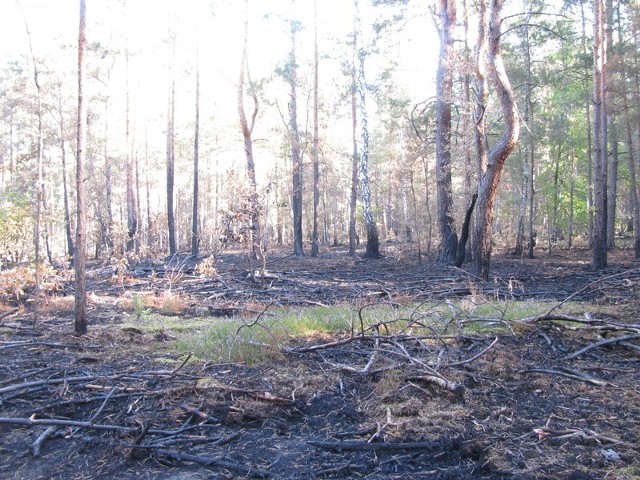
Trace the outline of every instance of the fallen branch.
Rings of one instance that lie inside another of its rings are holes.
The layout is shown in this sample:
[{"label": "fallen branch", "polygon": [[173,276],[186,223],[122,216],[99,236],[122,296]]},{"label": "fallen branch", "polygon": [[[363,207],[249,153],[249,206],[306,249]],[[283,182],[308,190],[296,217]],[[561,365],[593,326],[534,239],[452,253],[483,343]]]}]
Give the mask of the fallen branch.
[{"label": "fallen branch", "polygon": [[607,328],[611,330],[633,332],[640,333],[640,325],[634,324],[626,324],[599,319],[595,319],[582,317],[578,317],[570,315],[557,313],[549,313],[536,316],[526,317],[514,322],[517,323],[526,325],[546,321],[563,321]]},{"label": "fallen branch", "polygon": [[[96,424],[89,421],[79,421],[56,419],[13,418],[9,417],[0,417],[0,424],[5,424],[32,427],[35,426],[55,426],[62,427],[83,428],[104,431],[113,431],[127,433],[137,433],[141,431],[140,427],[130,427],[117,425],[101,424]],[[218,427],[214,425],[199,424],[193,426],[181,428],[176,430],[150,429],[148,431],[149,434],[169,436],[175,436],[195,428],[208,427]]]},{"label": "fallen branch", "polygon": [[[79,377],[56,378],[26,382],[15,385],[11,385],[6,387],[0,388],[0,394],[2,394],[32,387],[39,386],[52,385],[64,383],[72,383],[88,381],[92,381],[98,378],[97,376],[77,376]],[[118,376],[104,377],[112,379]]]},{"label": "fallen branch", "polygon": [[205,466],[214,466],[222,468],[244,475],[251,476],[255,478],[270,478],[271,474],[264,470],[246,466],[220,459],[208,456],[202,456],[179,452],[172,450],[158,449],[156,452],[157,454],[172,460],[180,462],[186,461]]},{"label": "fallen branch", "polygon": [[41,434],[37,438],[33,443],[31,447],[33,457],[37,457],[40,455],[40,451],[43,443],[55,433],[60,427],[54,426],[50,426]]},{"label": "fallen branch", "polygon": [[463,385],[446,379],[442,377],[438,377],[431,375],[421,375],[417,376],[406,377],[408,381],[422,381],[437,385],[438,386],[454,393],[457,398],[461,399],[464,395],[465,389]]},{"label": "fallen branch", "polygon": [[317,345],[313,345],[308,347],[299,347],[285,350],[288,352],[293,353],[306,353],[313,352],[318,350],[330,348],[338,346],[342,346],[350,343],[360,338],[358,337],[349,337],[349,338]]},{"label": "fallen branch", "polygon": [[345,451],[377,451],[418,450],[430,450],[441,449],[445,447],[445,442],[441,441],[409,442],[389,442],[371,443],[359,441],[308,441],[307,443],[316,447],[328,450],[332,450],[340,452]]},{"label": "fallen branch", "polygon": [[570,355],[563,357],[563,360],[568,360],[576,358],[581,355],[589,351],[602,346],[620,342],[625,342],[629,340],[640,338],[640,334],[632,334],[630,335],[626,335],[619,337],[612,338],[593,343],[585,347]]},{"label": "fallen branch", "polygon": [[18,312],[19,310],[19,308],[14,308],[14,309],[4,312],[1,314],[0,315],[0,321],[7,317],[8,317]]},{"label": "fallen branch", "polygon": [[598,386],[606,386],[611,384],[606,381],[595,378],[581,372],[574,371],[570,372],[558,370],[546,369],[541,369],[536,368],[532,369],[521,370],[521,373],[542,373],[563,376],[575,380],[581,381],[592,384]]},{"label": "fallen branch", "polygon": [[96,345],[86,345],[68,344],[48,342],[41,342],[29,341],[27,342],[21,342],[8,344],[0,346],[0,350],[3,350],[21,347],[30,347],[41,346],[55,348],[63,348],[78,349],[82,350],[87,349],[97,349],[102,347]]},{"label": "fallen branch", "polygon": [[487,347],[477,354],[467,359],[460,361],[446,364],[441,367],[443,368],[447,368],[455,366],[458,366],[472,362],[488,352],[492,348],[496,345],[499,339],[495,337],[494,341]]},{"label": "fallen branch", "polygon": [[552,436],[560,439],[576,437],[586,440],[593,440],[599,443],[604,442],[610,443],[616,445],[622,445],[636,449],[640,448],[639,445],[627,442],[600,434],[588,428],[579,429],[575,428],[556,430],[545,426],[541,428],[534,428],[533,433],[537,435],[540,440],[548,436]]}]

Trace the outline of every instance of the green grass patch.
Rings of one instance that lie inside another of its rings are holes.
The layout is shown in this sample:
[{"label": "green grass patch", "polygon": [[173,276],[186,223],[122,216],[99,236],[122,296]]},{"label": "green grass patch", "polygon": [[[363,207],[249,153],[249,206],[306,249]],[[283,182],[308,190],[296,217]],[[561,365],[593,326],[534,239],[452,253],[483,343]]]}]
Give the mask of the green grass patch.
[{"label": "green grass patch", "polygon": [[[357,308],[346,306],[319,307],[271,310],[259,318],[210,319],[197,319],[185,320],[173,317],[145,317],[142,323],[148,329],[155,327],[184,333],[175,345],[179,350],[192,352],[198,357],[209,361],[254,364],[279,358],[283,347],[303,338],[326,335],[360,333],[364,330],[365,334],[403,334],[436,336],[443,335],[501,333],[514,333],[511,326],[513,321],[546,313],[554,306],[556,302],[534,301],[497,301],[480,298],[465,298],[452,301],[414,303],[409,305],[390,303],[367,304]],[[568,304],[562,311],[573,311]],[[140,322],[135,322],[135,326],[141,329]]]},{"label": "green grass patch", "polygon": [[135,328],[140,330],[145,333],[158,333],[164,331],[171,331],[175,333],[191,333],[197,330],[201,330],[210,326],[213,321],[209,318],[196,317],[190,318],[185,318],[174,316],[168,316],[157,314],[146,314],[140,317],[131,316],[130,321],[117,325],[121,328]]}]

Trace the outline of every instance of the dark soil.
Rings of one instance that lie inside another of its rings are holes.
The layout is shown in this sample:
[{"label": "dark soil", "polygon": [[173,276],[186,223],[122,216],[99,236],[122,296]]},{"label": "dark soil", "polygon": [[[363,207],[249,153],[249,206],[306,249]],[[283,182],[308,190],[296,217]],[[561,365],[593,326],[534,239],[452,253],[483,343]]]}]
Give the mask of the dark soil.
[{"label": "dark soil", "polygon": [[[52,298],[42,314],[38,331],[32,329],[33,314],[8,304],[0,324],[0,479],[132,479],[265,478],[288,479],[329,478],[401,479],[640,479],[640,271],[629,250],[612,251],[606,272],[591,272],[588,251],[570,251],[531,260],[502,255],[494,257],[491,282],[478,282],[465,271],[427,262],[419,264],[399,246],[389,245],[384,259],[364,261],[347,257],[343,250],[327,251],[317,258],[287,256],[284,252],[270,254],[264,274],[252,275],[244,254],[224,253],[217,257],[217,277],[206,279],[193,275],[194,262],[140,263],[119,278],[111,267],[93,266],[89,280],[89,336],[73,337],[73,309],[72,285],[62,285],[60,298]],[[122,302],[124,292],[158,292],[170,288],[186,302],[179,316],[211,315],[211,322],[227,316],[253,319],[269,305],[350,304],[355,310],[369,303],[403,304],[459,298],[541,299],[559,302],[570,298],[572,315],[603,321],[577,327],[550,321],[533,321],[498,331],[420,341],[370,332],[353,340],[343,336],[298,339],[272,363],[255,366],[194,361],[174,348],[176,333],[169,330],[152,334],[120,325],[131,316],[131,306]],[[568,356],[593,343],[623,335],[630,338],[603,345],[568,360]],[[455,389],[430,381],[425,374],[432,368],[443,374]],[[34,456],[34,442],[45,433],[38,456]],[[340,340],[335,346],[313,350],[317,346]],[[377,361],[365,368],[375,349]]]}]

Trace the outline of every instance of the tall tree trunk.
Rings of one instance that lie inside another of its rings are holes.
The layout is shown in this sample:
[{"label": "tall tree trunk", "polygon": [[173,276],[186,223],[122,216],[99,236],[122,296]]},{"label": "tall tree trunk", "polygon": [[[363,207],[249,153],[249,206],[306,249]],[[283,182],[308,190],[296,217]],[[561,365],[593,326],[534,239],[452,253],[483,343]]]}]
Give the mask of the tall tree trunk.
[{"label": "tall tree trunk", "polygon": [[[621,94],[622,102],[622,109],[625,126],[625,140],[627,148],[627,158],[629,174],[629,200],[633,221],[634,251],[636,260],[640,259],[640,203],[638,199],[637,172],[637,168],[635,160],[632,119],[628,100],[629,94],[627,86],[627,75],[626,62],[621,62],[622,90]],[[620,13],[618,9],[617,23],[618,25],[618,41],[622,44],[623,32],[620,19]]]},{"label": "tall tree trunk", "polygon": [[501,54],[500,44],[503,0],[491,0],[491,7],[488,27],[488,55],[492,81],[495,90],[500,102],[504,125],[502,136],[489,153],[488,162],[479,182],[477,206],[477,220],[475,234],[476,241],[475,245],[474,266],[475,274],[482,279],[488,279],[492,246],[492,234],[494,215],[494,206],[498,187],[505,162],[517,144],[520,130],[516,104],[511,86],[505,70]]},{"label": "tall tree trunk", "polygon": [[298,21],[290,21],[291,49],[289,57],[288,78],[290,83],[289,120],[292,160],[292,213],[294,240],[294,245],[293,254],[297,256],[304,255],[303,242],[303,227],[302,223],[303,205],[303,172],[300,139],[297,117],[297,78],[296,43],[296,34],[300,26]]},{"label": "tall tree trunk", "polygon": [[357,239],[356,222],[357,197],[358,183],[358,161],[359,157],[357,135],[357,65],[356,67],[357,51],[356,32],[354,31],[352,58],[352,73],[351,96],[352,141],[353,148],[351,162],[351,175],[349,227],[349,256],[356,256]]},{"label": "tall tree trunk", "polygon": [[568,239],[567,248],[571,250],[573,246],[574,228],[574,216],[575,207],[574,203],[575,195],[576,173],[576,164],[575,151],[572,151],[571,157],[570,168],[570,186],[569,209],[568,232]]},{"label": "tall tree trunk", "polygon": [[59,85],[58,96],[59,119],[60,125],[60,144],[61,152],[62,174],[63,197],[65,230],[67,249],[67,255],[71,258],[74,254],[74,245],[71,226],[71,222],[69,200],[67,179],[66,156],[66,147],[64,125],[64,119],[62,107],[62,97],[61,84]]},{"label": "tall tree trunk", "polygon": [[244,32],[243,48],[237,93],[237,104],[241,131],[243,136],[247,170],[246,169],[249,186],[249,210],[249,239],[252,259],[262,259],[261,240],[260,209],[255,172],[255,163],[253,153],[253,146],[252,133],[258,112],[258,102],[257,95],[250,84],[250,95],[255,105],[249,120],[246,115],[244,98],[245,94],[245,78],[248,77],[248,53],[247,49],[248,43],[248,0],[245,0],[245,9]]},{"label": "tall tree trunk", "polygon": [[193,166],[193,192],[192,215],[191,244],[191,255],[197,257],[199,250],[199,229],[198,212],[199,190],[199,141],[200,119],[200,80],[199,57],[198,53],[199,49],[197,43],[196,48],[196,80],[195,103],[194,149]]},{"label": "tall tree trunk", "polygon": [[358,61],[357,82],[357,89],[359,100],[360,123],[361,133],[360,163],[359,167],[361,192],[363,203],[363,214],[367,235],[367,244],[365,253],[362,258],[380,258],[379,239],[378,229],[372,213],[369,173],[369,141],[368,118],[366,103],[366,92],[365,61],[366,53],[362,41],[362,29],[360,17],[358,0],[354,0],[356,11],[356,31],[355,40],[359,46],[357,50]]},{"label": "tall tree trunk", "polygon": [[76,249],[74,258],[75,272],[75,334],[84,335],[87,331],[86,304],[86,278],[85,274],[86,264],[86,208],[85,201],[84,168],[86,153],[86,132],[87,114],[84,96],[85,70],[84,56],[87,42],[85,34],[86,28],[86,9],[85,0],[80,0],[80,12],[78,46],[78,95],[76,177],[77,207]]},{"label": "tall tree trunk", "polygon": [[[587,197],[588,229],[587,229],[589,245],[593,248],[594,212],[594,195],[593,172],[593,152],[591,110],[591,106],[593,99],[593,92],[589,94],[588,82],[589,74],[589,62],[585,61],[584,64],[583,86],[585,93],[585,116],[587,127],[587,143],[586,147],[587,151]],[[584,9],[584,3],[580,1],[582,33],[581,37],[582,41],[582,51],[584,59],[588,59],[588,51],[586,29],[586,17]]]},{"label": "tall tree trunk", "polygon": [[127,223],[127,231],[128,235],[127,244],[127,251],[131,252],[135,250],[138,230],[138,201],[135,187],[136,179],[135,175],[136,171],[136,159],[133,150],[133,143],[131,137],[130,103],[129,66],[129,60],[130,56],[128,42],[128,16],[126,12],[127,6],[125,1],[125,83],[126,108],[125,115],[125,140],[127,152],[126,181]]},{"label": "tall tree trunk", "polygon": [[528,257],[533,259],[534,235],[534,205],[533,201],[534,193],[534,180],[532,168],[535,160],[533,154],[534,146],[533,103],[532,99],[533,93],[533,83],[531,67],[531,58],[529,28],[528,23],[530,19],[530,4],[527,4],[527,17],[520,31],[522,35],[520,45],[524,56],[525,68],[525,91],[524,122],[527,128],[522,158],[522,178],[520,200],[520,205],[516,243],[514,254],[520,256],[524,255],[525,229],[525,224],[527,217],[527,208],[529,209],[528,226]]},{"label": "tall tree trunk", "polygon": [[607,183],[608,184],[607,195],[607,248],[611,249],[615,248],[615,229],[616,219],[617,197],[619,154],[616,120],[612,112],[607,115],[609,145]]},{"label": "tall tree trunk", "polygon": [[[606,225],[607,233],[606,237],[608,250],[614,248],[617,199],[618,167],[619,162],[618,153],[618,143],[616,113],[614,105],[614,98],[615,92],[613,82],[613,69],[604,77],[604,83],[606,99],[605,107],[606,111],[608,150],[607,197],[607,210]],[[613,26],[614,9],[613,4],[613,0],[605,0],[606,27],[605,28],[605,44],[607,63],[610,59],[614,59]]]},{"label": "tall tree trunk", "polygon": [[[107,218],[106,222],[107,224],[106,243],[109,248],[113,246],[112,238],[113,220],[112,197],[113,199],[112,180],[112,166],[108,151],[109,141],[109,95],[107,94],[105,99],[104,112],[104,147],[103,149],[105,173],[105,187]],[[108,89],[110,74],[110,68],[107,74],[107,87]]]},{"label": "tall tree trunk", "polygon": [[[468,206],[476,191],[475,185],[472,184],[473,170],[473,151],[474,133],[472,128],[473,108],[471,93],[472,81],[472,69],[473,61],[472,54],[469,44],[469,23],[468,19],[469,15],[467,0],[462,0],[463,11],[464,41],[464,46],[465,60],[468,65],[464,68],[463,83],[464,110],[462,127],[464,138],[464,190]],[[464,243],[461,247],[466,249],[465,258],[471,258],[472,254],[471,242],[464,242],[458,241],[460,250],[460,243]],[[471,217],[469,228],[472,228],[473,217]]]},{"label": "tall tree trunk", "polygon": [[313,175],[313,222],[312,235],[311,256],[316,257],[319,253],[319,230],[318,232],[320,192],[319,190],[320,174],[319,149],[319,95],[318,76],[319,65],[317,23],[317,0],[314,0],[314,55],[313,78],[313,126],[312,149]]},{"label": "tall tree trunk", "polygon": [[[42,214],[44,199],[44,191],[43,150],[44,146],[43,139],[43,125],[42,118],[43,114],[42,101],[42,94],[39,76],[39,70],[33,48],[29,26],[25,15],[24,21],[28,42],[30,54],[33,65],[33,80],[36,88],[37,110],[36,114],[37,118],[38,131],[37,138],[37,174],[36,197],[35,219],[34,236],[35,258],[35,277],[33,327],[36,328],[39,320],[41,296],[42,270],[41,248],[42,236]],[[18,0],[18,6],[22,11],[22,6]]]},{"label": "tall tree trunk", "polygon": [[593,266],[595,270],[603,270],[607,265],[607,140],[606,91],[606,53],[605,24],[606,20],[604,0],[594,0],[593,6],[594,10],[594,46],[593,50],[594,60],[594,93],[593,97],[594,109],[593,137],[594,145],[594,184],[595,194],[594,203],[595,209],[592,245],[593,255]]},{"label": "tall tree trunk", "polygon": [[[166,170],[167,213],[168,238],[169,244],[169,253],[172,257],[177,251],[175,216],[174,197],[175,151],[174,145],[175,107],[175,82],[174,73],[172,68],[169,88],[168,101],[167,128]],[[172,65],[175,65],[175,34],[172,34]]]},{"label": "tall tree trunk", "polygon": [[440,235],[440,245],[439,260],[448,263],[453,263],[456,259],[456,254],[458,247],[458,239],[454,224],[451,164],[451,118],[452,104],[454,39],[453,34],[456,22],[456,0],[438,0],[438,11],[440,19],[440,50],[437,74],[436,97],[436,176],[437,186],[438,220]]}]

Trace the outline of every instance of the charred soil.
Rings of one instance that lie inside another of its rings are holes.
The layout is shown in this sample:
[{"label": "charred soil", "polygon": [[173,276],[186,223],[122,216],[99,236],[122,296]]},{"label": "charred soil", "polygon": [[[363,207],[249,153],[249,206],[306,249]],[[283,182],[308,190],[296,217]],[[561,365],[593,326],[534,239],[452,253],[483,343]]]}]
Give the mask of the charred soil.
[{"label": "charred soil", "polygon": [[[327,251],[317,258],[287,256],[285,252],[269,254],[266,265],[249,265],[242,252],[217,255],[214,276],[196,276],[194,260],[138,263],[125,272],[94,264],[89,271],[89,336],[73,337],[72,282],[61,287],[59,295],[44,305],[37,331],[32,328],[33,314],[23,306],[6,305],[0,314],[0,477],[8,479],[198,479],[238,478],[495,479],[640,479],[640,269],[629,250],[613,251],[606,272],[591,272],[588,251],[572,251],[530,260],[501,255],[494,257],[491,282],[479,282],[465,271],[425,261],[419,264],[399,247],[389,246],[384,259],[364,260],[348,257],[343,250]],[[552,306],[566,301],[583,324],[539,317],[512,323],[498,317],[496,330],[431,338],[389,334],[380,330],[294,338],[274,360],[254,365],[199,360],[174,348],[179,333],[169,327],[151,332],[131,326],[131,294],[158,294],[169,289],[181,302],[164,313],[186,319],[206,316],[212,322],[242,318],[251,323],[270,305],[294,308],[321,305],[344,305],[357,310],[368,304],[403,305],[477,297],[508,301],[545,300]],[[438,355],[433,358],[423,355],[430,344]]]}]

